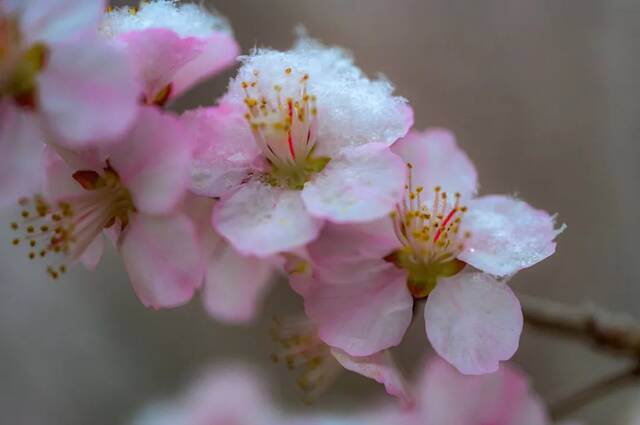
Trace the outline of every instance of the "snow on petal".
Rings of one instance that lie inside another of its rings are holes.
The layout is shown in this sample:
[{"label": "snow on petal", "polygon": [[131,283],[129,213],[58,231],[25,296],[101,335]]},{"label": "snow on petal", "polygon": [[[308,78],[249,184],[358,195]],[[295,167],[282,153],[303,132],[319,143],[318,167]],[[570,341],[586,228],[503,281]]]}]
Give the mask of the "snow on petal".
[{"label": "snow on petal", "polygon": [[225,100],[238,105],[245,105],[247,83],[255,82],[256,99],[264,98],[271,104],[279,104],[277,99],[298,98],[300,78],[305,81],[307,93],[313,96],[313,103],[317,108],[317,142],[314,154],[321,156],[333,156],[346,147],[376,142],[388,145],[405,135],[412,123],[412,115],[408,111],[405,99],[392,96],[393,86],[386,80],[370,80],[354,64],[349,54],[339,47],[326,47],[314,39],[300,38],[291,50],[283,52],[267,49],[255,49],[250,56],[241,57],[243,65],[231,83]]},{"label": "snow on petal", "polygon": [[172,31],[182,37],[207,37],[217,32],[230,33],[230,28],[226,19],[214,13],[207,8],[194,3],[184,3],[171,0],[154,0],[142,2],[135,13],[131,13],[129,7],[115,8],[105,15],[100,25],[100,32],[110,38],[133,31],[140,31],[148,29],[164,28]]},{"label": "snow on petal", "polygon": [[178,306],[190,300],[194,292],[201,284],[204,272],[200,246],[193,223],[185,216],[180,215],[158,218],[138,214],[134,214],[119,244],[120,251],[126,268],[136,293],[144,305],[157,308]]},{"label": "snow on petal", "polygon": [[351,356],[342,350],[332,347],[331,352],[335,359],[346,369],[360,374],[375,381],[384,385],[386,390],[389,394],[399,398],[405,406],[410,406],[413,402],[413,397],[402,374],[397,368],[389,351],[385,350],[368,356],[360,357]]},{"label": "snow on petal", "polygon": [[255,316],[273,272],[273,266],[265,260],[236,253],[226,241],[220,240],[218,249],[214,256],[208,259],[203,292],[203,298],[204,306],[211,316],[220,320],[233,323],[240,323],[252,320]]},{"label": "snow on petal", "polygon": [[142,108],[140,115],[134,127],[122,142],[109,148],[109,161],[119,175],[123,183],[131,193],[136,207],[140,212],[148,214],[165,214],[171,211],[185,195],[188,186],[189,172],[193,149],[193,142],[183,124],[176,118],[155,108]]},{"label": "snow on petal", "polygon": [[322,222],[308,215],[298,191],[279,189],[258,181],[251,181],[241,187],[236,191],[218,202],[213,212],[213,225],[220,234],[230,241],[233,246],[241,253],[245,255],[253,255],[263,257],[295,249],[304,245],[318,237]]},{"label": "snow on petal", "polygon": [[425,308],[425,319],[427,336],[436,352],[463,373],[475,375],[497,371],[500,362],[511,358],[518,348],[519,340],[523,325],[523,316],[519,302],[507,284],[496,280],[487,274],[475,272],[467,273],[463,272],[449,278],[440,279],[436,287],[428,297]]},{"label": "snow on petal", "polygon": [[239,185],[249,174],[252,164],[259,152],[255,145],[250,131],[244,123],[243,113],[238,107],[223,103],[215,107],[201,108],[186,112],[182,118],[187,126],[193,131],[195,142],[195,149],[191,172],[191,191],[204,196],[218,197]]},{"label": "snow on petal", "polygon": [[101,41],[84,39],[76,42],[59,45],[50,51],[46,66],[38,77],[38,100],[45,121],[58,137],[53,141],[69,148],[81,148],[98,140],[113,139],[121,135],[130,127],[138,112],[138,87],[134,80],[131,66],[123,53]]},{"label": "snow on petal", "polygon": [[553,254],[556,246],[554,239],[565,228],[556,229],[553,216],[542,210],[535,209],[523,201],[500,195],[492,195],[475,199],[469,203],[469,209],[462,223],[463,230],[470,232],[471,238],[465,242],[465,250],[459,255],[460,259],[483,271],[499,276],[509,275],[535,264]]},{"label": "snow on petal", "polygon": [[17,109],[8,102],[1,102],[0,107],[0,208],[16,204],[21,197],[30,195],[39,190],[43,181],[44,167],[43,160],[44,136],[41,131],[39,120],[34,114]]},{"label": "snow on petal", "polygon": [[199,81],[218,72],[233,63],[239,51],[239,47],[233,36],[226,20],[201,5],[161,0],[142,3],[135,14],[130,13],[127,7],[117,8],[106,14],[100,26],[100,31],[105,37],[124,42],[138,68],[141,79],[145,82],[145,93],[148,103],[158,100],[157,96],[169,85],[168,92],[160,100],[164,102],[178,95]]},{"label": "snow on petal", "polygon": [[330,346],[339,348],[354,356],[367,356],[399,344],[411,321],[412,315],[413,299],[406,286],[406,274],[388,263],[386,268],[379,270],[375,276],[368,276],[364,280],[345,283],[333,283],[316,280],[304,294],[305,312],[318,327],[320,338]]},{"label": "snow on petal", "polygon": [[436,186],[440,186],[443,192],[448,192],[451,196],[456,192],[461,194],[462,200],[467,200],[476,194],[478,185],[478,179],[475,167],[467,155],[456,143],[455,136],[447,129],[431,128],[421,132],[412,131],[406,136],[395,143],[391,150],[408,162],[412,164],[413,187],[422,186],[425,191],[425,199],[431,199],[433,195],[433,190]]},{"label": "snow on petal", "polygon": [[388,214],[399,200],[403,192],[406,174],[406,168],[404,162],[390,151],[383,144],[372,143],[354,148],[346,149],[341,155],[331,160],[325,168],[303,187],[302,197],[308,210],[312,215],[335,222],[365,222],[380,218]]},{"label": "snow on petal", "polygon": [[6,0],[6,7],[8,11],[15,13],[19,16],[19,22],[27,43],[31,44],[35,42],[56,43],[82,38],[95,32],[96,26],[104,10],[104,1],[100,0]]}]

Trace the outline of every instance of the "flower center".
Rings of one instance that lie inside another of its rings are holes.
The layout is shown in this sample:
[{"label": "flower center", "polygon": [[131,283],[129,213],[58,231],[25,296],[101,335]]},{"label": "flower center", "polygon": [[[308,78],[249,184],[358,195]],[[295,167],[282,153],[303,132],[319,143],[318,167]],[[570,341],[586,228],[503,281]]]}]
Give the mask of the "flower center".
[{"label": "flower center", "polygon": [[317,157],[313,155],[317,139],[317,114],[316,97],[308,92],[307,87],[310,74],[295,75],[293,68],[285,68],[282,84],[275,84],[268,87],[259,80],[259,71],[254,71],[255,80],[241,82],[246,95],[244,101],[248,109],[245,116],[251,127],[256,143],[271,166],[267,181],[271,184],[300,190],[312,175],[322,170],[331,158],[325,157]]},{"label": "flower center", "polygon": [[[110,167],[106,167],[101,175],[91,169],[74,172],[73,177],[86,192],[72,196],[53,204],[38,195],[31,199],[25,198],[20,201],[22,208],[20,222],[11,223],[12,230],[22,232],[24,236],[14,238],[12,243],[17,246],[23,243],[29,245],[28,257],[34,260],[37,256],[45,257],[49,254],[60,254],[74,261],[81,257],[86,250],[103,229],[109,228],[118,222],[122,231],[128,225],[129,213],[136,211],[130,193],[121,183],[117,173]],[[47,266],[47,274],[55,279],[67,270],[64,263],[58,266]]]},{"label": "flower center", "polygon": [[451,276],[461,271],[465,264],[456,258],[464,249],[464,241],[470,237],[470,233],[460,234],[460,225],[467,208],[460,205],[460,194],[455,192],[452,203],[448,194],[438,186],[434,188],[432,199],[424,199],[424,190],[422,186],[413,187],[411,163],[407,163],[409,179],[405,189],[405,198],[391,214],[395,234],[403,247],[391,254],[387,259],[409,272],[408,287],[415,298],[425,298],[435,286],[439,277]]},{"label": "flower center", "polygon": [[324,392],[335,380],[342,369],[331,353],[330,347],[319,338],[316,326],[306,319],[289,319],[282,321],[274,318],[270,332],[273,340],[281,346],[281,351],[272,354],[272,361],[277,362],[283,361],[290,370],[301,369],[301,373],[297,380],[298,387],[303,391],[305,401],[311,402]]},{"label": "flower center", "polygon": [[22,45],[20,32],[16,21],[10,17],[5,15],[0,11],[0,96],[8,96],[13,98],[17,104],[23,107],[32,109],[36,107],[37,76],[44,68],[46,64],[47,50],[45,44],[37,43],[26,47]]}]

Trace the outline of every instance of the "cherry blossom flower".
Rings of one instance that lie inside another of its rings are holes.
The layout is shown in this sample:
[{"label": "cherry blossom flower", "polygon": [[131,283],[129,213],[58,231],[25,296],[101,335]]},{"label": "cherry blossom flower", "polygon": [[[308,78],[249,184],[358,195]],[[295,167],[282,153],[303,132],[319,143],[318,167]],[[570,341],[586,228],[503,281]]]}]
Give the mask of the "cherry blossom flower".
[{"label": "cherry blossom flower", "polygon": [[260,48],[242,59],[243,64],[219,107],[191,112],[198,134],[199,145],[192,173],[192,191],[202,195],[221,198],[213,214],[213,227],[240,252],[247,255],[266,256],[299,248],[317,237],[325,219],[336,222],[358,222],[372,220],[388,214],[400,197],[405,177],[404,164],[387,147],[406,133],[412,122],[412,113],[402,98],[391,96],[392,86],[384,80],[372,81],[366,78],[342,49],[326,47],[313,40],[302,38],[290,51],[282,52]]},{"label": "cherry blossom flower", "polygon": [[179,95],[200,81],[215,74],[233,64],[239,52],[239,48],[225,19],[207,10],[204,6],[190,3],[179,3],[174,0],[143,1],[139,8],[125,7],[108,10],[100,26],[100,34],[126,49],[136,66],[139,79],[143,87],[143,101],[148,104],[163,105],[168,101]]},{"label": "cherry blossom flower", "polygon": [[89,141],[113,139],[123,134],[131,124],[137,112],[135,84],[131,67],[125,55],[97,38],[96,27],[103,9],[103,2],[98,0],[1,0],[0,5],[0,207],[16,201],[21,196],[37,190],[42,182],[42,143],[54,143],[70,148],[82,147]]},{"label": "cherry blossom flower", "polygon": [[496,372],[480,376],[470,376],[461,374],[447,363],[436,357],[428,362],[415,391],[417,400],[415,409],[410,412],[404,410],[386,414],[387,423],[410,425],[548,425],[550,421],[545,408],[538,395],[531,391],[527,377],[515,367],[503,365]]},{"label": "cherry blossom flower", "polygon": [[366,356],[400,343],[414,313],[414,301],[426,298],[425,317],[427,335],[434,349],[444,358],[465,374],[489,373],[497,370],[499,361],[509,359],[517,349],[523,321],[520,304],[506,282],[507,277],[546,258],[555,251],[554,238],[565,228],[554,229],[554,217],[512,197],[493,195],[476,198],[477,176],[474,166],[447,130],[432,129],[422,133],[412,133],[394,145],[392,149],[407,161],[408,175],[405,197],[387,219],[365,224],[332,224],[326,227],[319,239],[307,247],[314,266],[310,279],[296,279],[291,286],[305,298],[305,309],[309,317],[318,324],[320,338],[354,356]]},{"label": "cherry blossom flower", "polygon": [[213,199],[189,195],[184,202],[184,210],[193,220],[197,228],[206,267],[202,291],[203,303],[208,313],[215,319],[230,323],[244,323],[254,319],[263,297],[267,290],[276,270],[281,269],[282,260],[276,257],[268,258],[260,258],[242,255],[236,252],[228,242],[214,231],[210,223],[211,213],[215,202]]},{"label": "cherry blossom flower", "polygon": [[301,371],[297,384],[304,394],[304,398],[308,402],[315,400],[318,396],[327,391],[344,369],[354,372],[383,384],[388,393],[398,398],[404,406],[410,406],[413,402],[412,395],[401,372],[397,368],[390,352],[386,350],[367,356],[352,356],[338,348],[329,346],[319,338],[317,327],[307,319],[297,319],[289,318],[284,320],[274,319],[271,333],[273,340],[283,348],[272,355],[273,362],[284,362],[290,370],[297,369]]},{"label": "cherry blossom flower", "polygon": [[257,373],[250,368],[239,365],[224,365],[210,368],[200,375],[179,398],[164,402],[157,402],[138,413],[131,423],[133,425],[215,425],[219,424],[248,425],[278,425],[283,424],[283,415],[274,406]]},{"label": "cherry blossom flower", "polygon": [[[22,222],[11,223],[15,231],[24,233],[24,237],[15,239],[14,244],[28,245],[30,258],[61,255],[68,261],[81,261],[91,269],[97,265],[103,250],[103,231],[114,240],[122,257],[136,293],[144,305],[157,308],[176,306],[189,300],[197,287],[201,284],[203,272],[200,247],[194,224],[186,215],[176,212],[187,188],[192,150],[192,146],[180,121],[153,108],[146,108],[141,111],[135,126],[120,142],[101,149],[92,149],[76,154],[65,153],[64,160],[50,149],[47,157],[47,183],[43,195],[23,200]],[[46,272],[55,279],[66,271],[67,265],[49,265]]]}]

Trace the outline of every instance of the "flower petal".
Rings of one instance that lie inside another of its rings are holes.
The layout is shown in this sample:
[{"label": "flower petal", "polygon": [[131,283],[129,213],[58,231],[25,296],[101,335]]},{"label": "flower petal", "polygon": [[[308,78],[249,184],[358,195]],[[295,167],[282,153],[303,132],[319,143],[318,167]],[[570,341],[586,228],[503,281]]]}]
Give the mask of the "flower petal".
[{"label": "flower petal", "polygon": [[243,114],[242,110],[235,106],[223,103],[216,107],[202,108],[186,112],[182,118],[185,123],[193,132],[196,145],[191,173],[191,191],[204,196],[219,197],[240,184],[247,176],[251,169],[251,165],[259,153]]},{"label": "flower petal", "polygon": [[380,218],[388,214],[399,200],[402,194],[406,176],[406,165],[383,144],[371,143],[355,148],[347,149],[339,156],[331,160],[323,170],[304,186],[302,197],[309,212],[316,217],[329,219],[334,222],[365,222]]},{"label": "flower petal", "polygon": [[412,315],[413,300],[406,286],[406,274],[388,263],[388,266],[373,276],[347,283],[329,283],[316,279],[304,294],[305,310],[310,319],[318,325],[320,338],[330,346],[339,348],[354,356],[367,356],[400,343],[411,321]]},{"label": "flower petal", "polygon": [[100,233],[83,251],[81,257],[80,255],[80,260],[84,267],[91,271],[94,271],[98,265],[100,261],[104,251],[104,236]]},{"label": "flower petal", "polygon": [[335,359],[346,369],[360,374],[375,381],[384,385],[387,393],[399,398],[405,406],[410,406],[413,400],[404,378],[401,373],[397,368],[389,351],[385,350],[369,356],[359,357],[351,356],[342,350],[332,347],[331,352]]},{"label": "flower petal", "polygon": [[426,194],[425,199],[431,199],[433,195],[433,189],[437,186],[441,186],[442,190],[452,194],[459,191],[463,200],[469,199],[476,194],[478,185],[476,168],[463,150],[459,148],[452,133],[445,129],[432,128],[421,132],[411,132],[392,146],[392,150],[406,161],[413,165],[412,172],[413,187],[423,186]]},{"label": "flower petal", "polygon": [[0,106],[0,208],[12,205],[16,205],[20,197],[31,195],[39,189],[43,181],[44,168],[43,161],[44,137],[41,131],[40,124],[35,115],[20,110],[7,102],[2,102]]},{"label": "flower petal", "polygon": [[20,18],[20,26],[28,44],[38,42],[55,43],[72,39],[79,39],[83,36],[95,32],[97,24],[104,10],[104,1],[98,0],[6,0],[6,11],[16,13]]},{"label": "flower petal", "polygon": [[462,221],[462,229],[471,233],[471,239],[466,242],[464,252],[459,255],[460,259],[483,271],[499,276],[505,276],[531,266],[553,254],[556,246],[554,239],[565,228],[555,229],[554,218],[544,211],[535,209],[523,201],[500,195],[480,197],[469,203],[469,210]]},{"label": "flower petal", "polygon": [[180,69],[178,71],[173,80],[175,94],[182,93],[200,81],[213,76],[233,64],[240,51],[239,45],[231,35],[223,32],[218,32],[203,40],[204,44],[200,55]]},{"label": "flower petal", "polygon": [[154,218],[140,214],[134,214],[119,245],[124,262],[136,293],[144,305],[156,308],[178,306],[188,301],[203,280],[203,271],[200,245],[192,222],[185,216],[180,215],[164,218]]},{"label": "flower petal", "polygon": [[464,374],[481,374],[495,372],[498,368],[499,362],[511,358],[518,348],[519,340],[523,325],[523,318],[519,301],[508,286],[483,273],[463,273],[441,280],[429,296],[425,308],[425,318],[427,335],[435,351]]},{"label": "flower petal", "polygon": [[155,108],[142,108],[135,126],[123,141],[108,149],[110,162],[119,175],[123,183],[132,194],[137,210],[149,214],[164,214],[170,212],[184,196],[188,186],[190,162],[192,157],[193,145],[188,133],[180,121],[172,116]]},{"label": "flower petal", "polygon": [[259,307],[260,302],[272,275],[273,267],[265,260],[236,253],[226,241],[220,240],[217,252],[209,259],[206,272],[203,299],[205,307],[211,316],[220,320],[233,323],[247,322],[253,319]]},{"label": "flower petal", "polygon": [[315,269],[316,274],[320,275],[322,279],[333,283],[350,282],[357,280],[365,280],[367,276],[374,275],[381,269],[387,268],[388,263],[382,259],[401,246],[392,229],[391,222],[388,217],[368,223],[354,224],[337,224],[329,223],[325,225],[319,237],[306,247]]},{"label": "flower petal", "polygon": [[[132,31],[121,35],[117,40],[124,44],[126,50],[135,66],[145,99],[150,103],[170,84],[174,83],[176,75],[181,69],[201,55],[206,46],[205,41],[195,37],[183,38],[171,30],[158,28],[153,28],[140,31]],[[174,97],[178,94],[175,85],[172,85],[167,100]]]},{"label": "flower petal", "polygon": [[80,41],[59,45],[50,52],[45,69],[38,76],[39,104],[48,125],[60,139],[55,141],[69,148],[83,147],[98,140],[110,140],[122,135],[130,126],[137,114],[139,91],[134,79],[132,68],[123,53],[101,41],[87,39]]},{"label": "flower petal", "polygon": [[256,181],[251,181],[241,187],[234,193],[218,202],[213,212],[213,224],[217,231],[232,243],[238,251],[245,255],[253,255],[262,257],[294,249],[304,245],[317,237],[322,225],[322,221],[312,217],[308,214],[297,191],[278,189]]},{"label": "flower petal", "polygon": [[421,423],[444,425],[475,424],[544,425],[548,424],[544,410],[539,404],[536,396],[530,392],[526,376],[516,369],[504,365],[495,373],[478,376],[464,376],[444,361],[436,357],[429,361],[422,375],[418,392]]}]

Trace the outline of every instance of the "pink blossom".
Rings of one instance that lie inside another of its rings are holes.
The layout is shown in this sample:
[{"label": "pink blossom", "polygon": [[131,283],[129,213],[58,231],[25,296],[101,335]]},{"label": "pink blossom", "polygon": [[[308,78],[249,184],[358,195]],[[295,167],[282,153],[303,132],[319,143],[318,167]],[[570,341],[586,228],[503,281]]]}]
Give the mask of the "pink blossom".
[{"label": "pink blossom", "polygon": [[360,222],[375,219],[388,214],[400,197],[405,177],[403,162],[387,148],[405,134],[412,122],[412,113],[403,99],[391,96],[392,88],[389,82],[368,80],[341,49],[326,47],[311,39],[301,39],[292,50],[284,52],[262,49],[243,59],[243,64],[219,107],[194,111],[190,116],[198,136],[198,150],[192,172],[192,190],[202,195],[221,198],[214,211],[213,226],[240,252],[247,255],[266,256],[299,248],[316,238],[325,220],[336,222]]},{"label": "pink blossom", "polygon": [[136,87],[127,57],[97,38],[96,27],[104,6],[101,0],[3,0],[0,4],[0,49],[3,53],[0,59],[0,206],[15,202],[17,198],[38,189],[42,181],[42,143],[54,143],[70,148],[85,146],[90,141],[114,139],[126,131],[136,114]]},{"label": "pink blossom", "polygon": [[511,197],[494,195],[476,198],[477,180],[475,168],[464,152],[458,148],[451,132],[435,129],[420,133],[412,133],[395,144],[392,149],[408,162],[408,178],[404,199],[397,204],[391,218],[360,225],[333,224],[326,227],[319,239],[309,245],[308,251],[315,268],[310,279],[296,279],[292,286],[304,297],[306,313],[319,325],[319,335],[325,342],[355,356],[366,356],[399,344],[413,317],[414,301],[426,298],[425,315],[427,335],[435,350],[462,372],[470,375],[497,371],[499,362],[510,358],[517,349],[523,321],[519,302],[506,283],[507,277],[546,258],[555,251],[554,239],[563,229],[555,230],[553,217]]},{"label": "pink blossom", "polygon": [[143,88],[143,101],[148,104],[163,105],[205,78],[211,77],[233,63],[239,51],[239,47],[232,34],[229,26],[225,19],[207,10],[204,6],[190,3],[178,3],[172,0],[157,0],[150,2],[142,2],[139,8],[122,7],[111,10],[105,16],[100,26],[101,34],[124,48],[135,63],[139,79]]},{"label": "pink blossom", "polygon": [[213,367],[201,374],[186,390],[182,395],[174,400],[152,405],[138,414],[131,424],[135,425],[282,425],[283,418],[281,413],[274,407],[265,387],[254,370],[240,365],[227,365]]},{"label": "pink blossom", "polygon": [[[118,143],[73,154],[63,150],[64,159],[50,149],[47,156],[47,183],[43,196],[23,200],[22,224],[12,223],[14,229],[25,233],[24,238],[13,241],[29,246],[29,257],[64,257],[62,261],[81,261],[91,268],[96,266],[102,253],[103,231],[114,240],[120,252],[136,293],[145,305],[157,308],[174,306],[187,302],[201,282],[203,272],[200,247],[192,221],[184,214],[177,212],[188,185],[192,146],[184,128],[178,120],[153,108],[146,108],[141,111],[135,127]],[[46,272],[55,279],[67,269],[64,264],[50,264]]]},{"label": "pink blossom", "polygon": [[275,362],[285,362],[289,369],[296,369],[300,371],[300,375],[297,381],[298,387],[304,392],[305,400],[312,401],[327,390],[344,369],[354,372],[373,380],[383,385],[388,393],[398,398],[404,406],[410,406],[413,402],[412,395],[402,374],[397,368],[390,352],[386,350],[367,356],[353,356],[338,348],[329,346],[319,338],[317,327],[307,319],[297,319],[290,318],[282,320],[275,318],[271,331],[272,337],[276,343],[280,344],[282,349],[272,355]]},{"label": "pink blossom", "polygon": [[394,422],[386,422],[410,425],[549,425],[550,423],[546,410],[538,395],[532,392],[529,386],[527,377],[513,366],[503,365],[496,372],[480,376],[464,376],[444,361],[435,358],[428,362],[416,389],[417,398],[416,407],[413,412],[398,412]]},{"label": "pink blossom", "polygon": [[274,271],[280,267],[282,261],[277,258],[260,258],[242,255],[236,252],[231,245],[214,231],[210,224],[211,212],[215,202],[213,199],[189,195],[185,203],[184,209],[194,220],[202,247],[205,265],[204,282],[202,290],[203,303],[207,311],[213,318],[230,323],[244,323],[254,319],[264,296],[274,275]]}]

